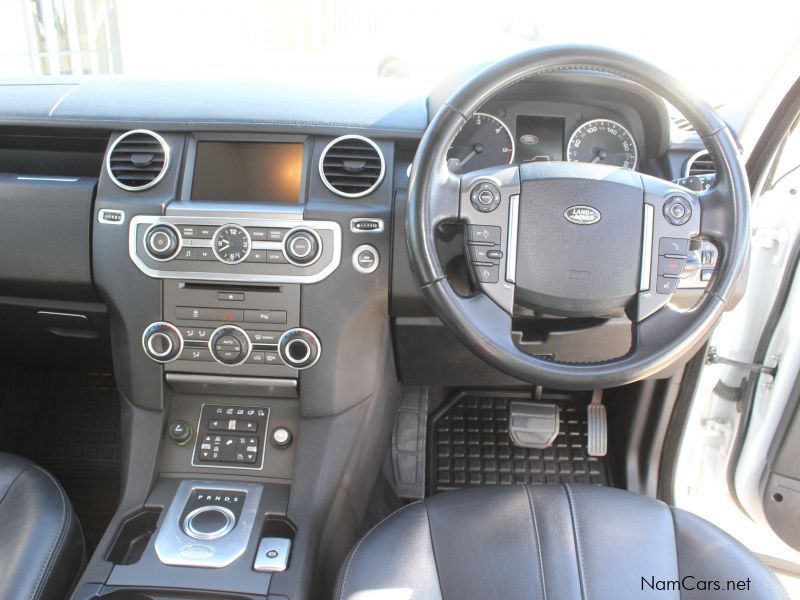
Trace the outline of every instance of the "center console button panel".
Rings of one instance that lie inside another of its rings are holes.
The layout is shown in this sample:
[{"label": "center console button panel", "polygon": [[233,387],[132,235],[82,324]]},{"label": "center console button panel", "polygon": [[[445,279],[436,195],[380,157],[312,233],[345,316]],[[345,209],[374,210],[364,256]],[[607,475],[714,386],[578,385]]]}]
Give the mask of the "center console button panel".
[{"label": "center console button panel", "polygon": [[315,283],[323,280],[339,266],[341,258],[342,233],[338,223],[330,221],[306,221],[299,217],[295,219],[277,218],[273,219],[238,216],[213,217],[199,211],[183,210],[178,214],[170,214],[162,216],[140,215],[131,219],[129,227],[129,255],[134,264],[145,274],[154,278],[206,281],[243,282],[262,284],[285,283]]},{"label": "center console button panel", "polygon": [[193,456],[192,465],[202,467],[224,467],[254,469],[262,469],[264,462],[264,456],[269,418],[269,409],[262,407],[211,405],[202,405]]}]

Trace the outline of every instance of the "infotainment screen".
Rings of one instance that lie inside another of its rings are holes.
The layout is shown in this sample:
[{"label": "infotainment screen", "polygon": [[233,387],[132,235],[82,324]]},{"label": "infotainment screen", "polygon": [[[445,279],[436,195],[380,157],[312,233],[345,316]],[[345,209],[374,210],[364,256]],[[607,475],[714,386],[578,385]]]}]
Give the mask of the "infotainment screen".
[{"label": "infotainment screen", "polygon": [[542,161],[560,161],[564,159],[564,118],[552,117],[519,115],[516,121],[516,163]]},{"label": "infotainment screen", "polygon": [[276,203],[299,203],[303,161],[303,143],[232,142],[198,141],[191,192],[191,200],[232,201]]}]

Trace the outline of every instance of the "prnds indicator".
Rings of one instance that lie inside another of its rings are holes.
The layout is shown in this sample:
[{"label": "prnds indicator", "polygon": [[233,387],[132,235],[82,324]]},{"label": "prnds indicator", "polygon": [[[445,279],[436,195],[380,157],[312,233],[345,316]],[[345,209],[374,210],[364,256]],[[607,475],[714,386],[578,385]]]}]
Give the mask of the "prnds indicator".
[{"label": "prnds indicator", "polygon": [[236,264],[245,260],[250,253],[252,244],[250,236],[244,228],[238,225],[232,224],[227,224],[219,228],[215,233],[212,240],[212,248],[217,259],[227,264]]}]

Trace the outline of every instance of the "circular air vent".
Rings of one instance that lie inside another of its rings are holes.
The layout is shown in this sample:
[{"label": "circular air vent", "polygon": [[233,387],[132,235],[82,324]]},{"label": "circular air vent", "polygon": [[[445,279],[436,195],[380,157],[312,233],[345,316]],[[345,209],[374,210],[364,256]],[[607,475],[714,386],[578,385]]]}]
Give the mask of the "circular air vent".
[{"label": "circular air vent", "polygon": [[373,141],[365,137],[357,135],[347,135],[338,138],[329,143],[322,152],[319,164],[319,170],[322,181],[332,192],[345,197],[356,198],[364,196],[372,192],[382,181],[385,171],[384,157],[379,148]]},{"label": "circular air vent", "polygon": [[685,176],[714,175],[716,172],[716,167],[712,156],[706,149],[695,154],[687,160],[685,171]]},{"label": "circular air vent", "polygon": [[114,183],[122,189],[130,191],[141,191],[156,185],[164,176],[168,168],[170,155],[169,147],[164,139],[154,132],[147,130],[132,130],[120,136],[112,145],[107,155],[106,164],[107,172]]}]

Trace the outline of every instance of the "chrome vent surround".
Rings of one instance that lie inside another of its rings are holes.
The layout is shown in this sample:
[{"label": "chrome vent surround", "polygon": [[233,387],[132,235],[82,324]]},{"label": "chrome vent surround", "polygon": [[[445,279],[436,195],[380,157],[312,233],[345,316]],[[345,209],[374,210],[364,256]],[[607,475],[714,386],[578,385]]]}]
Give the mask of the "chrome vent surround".
[{"label": "chrome vent surround", "polygon": [[323,151],[319,163],[319,171],[322,181],[329,190],[341,196],[351,198],[363,197],[375,190],[382,181],[385,174],[385,162],[383,154],[375,142],[368,138],[358,135],[346,135],[335,139],[328,144]]},{"label": "chrome vent surround", "polygon": [[165,175],[169,166],[170,152],[169,146],[161,136],[149,130],[139,129],[129,131],[121,135],[112,145],[106,157],[106,169],[112,181],[119,187],[128,191],[141,191],[155,186]]},{"label": "chrome vent surround", "polygon": [[713,175],[716,173],[716,167],[712,156],[706,149],[695,154],[688,159],[686,163],[685,172],[684,176]]}]

